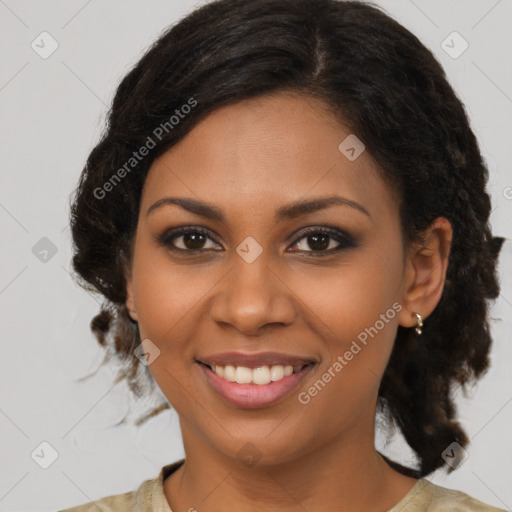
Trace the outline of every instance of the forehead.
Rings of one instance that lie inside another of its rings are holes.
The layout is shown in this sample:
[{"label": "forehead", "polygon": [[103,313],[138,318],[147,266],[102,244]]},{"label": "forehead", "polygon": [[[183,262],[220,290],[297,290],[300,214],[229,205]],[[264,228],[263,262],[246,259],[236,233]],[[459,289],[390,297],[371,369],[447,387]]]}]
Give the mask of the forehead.
[{"label": "forehead", "polygon": [[354,160],[350,160],[339,147],[351,134],[349,129],[336,119],[326,104],[314,98],[285,93],[280,93],[243,101],[219,108],[202,120],[178,143],[153,162],[145,183],[142,204],[142,209],[166,195],[192,197],[218,203],[227,211],[232,208],[233,213],[251,208],[258,211],[304,198],[336,193],[363,204],[369,211],[374,210],[376,215],[383,215],[382,209],[395,210],[396,202],[391,191],[379,174],[377,164],[365,150]]}]

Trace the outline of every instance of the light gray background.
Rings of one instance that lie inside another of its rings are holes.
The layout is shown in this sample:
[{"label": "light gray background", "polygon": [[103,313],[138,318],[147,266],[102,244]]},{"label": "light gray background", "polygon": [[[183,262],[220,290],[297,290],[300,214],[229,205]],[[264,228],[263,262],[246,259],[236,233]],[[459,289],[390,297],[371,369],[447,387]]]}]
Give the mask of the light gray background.
[{"label": "light gray background", "polygon": [[[183,456],[177,416],[169,409],[140,428],[114,426],[129,410],[143,412],[158,399],[136,408],[125,385],[112,385],[113,372],[106,367],[83,385],[74,381],[97,368],[104,354],[89,330],[89,322],[100,306],[96,299],[77,287],[70,278],[71,241],[68,225],[68,200],[87,156],[100,134],[106,111],[118,82],[162,30],[203,2],[159,0],[143,1],[84,0],[40,2],[33,0],[0,0],[2,56],[0,76],[1,154],[0,221],[1,226],[0,311],[3,329],[0,374],[0,511],[50,511],[77,505],[103,496],[134,490],[143,480],[155,477],[162,466]],[[466,107],[491,172],[489,187],[493,202],[492,224],[495,234],[512,238],[512,70],[512,0],[441,1],[383,0],[377,2],[422,40],[437,56]],[[502,293],[492,308],[494,340],[491,369],[466,399],[458,393],[459,415],[471,440],[468,460],[449,477],[440,471],[428,477],[435,483],[464,491],[481,500],[509,510],[512,506],[512,371],[512,279],[511,274],[512,242],[505,242],[500,260]],[[440,43],[455,30],[469,43],[469,48],[455,60],[446,53]],[[49,32],[60,47],[45,60],[30,47],[43,30]],[[31,250],[45,236],[56,246],[57,253],[43,263]],[[411,454],[398,436],[384,450],[406,464]],[[42,469],[31,456],[35,449],[42,460],[52,452],[40,443],[47,441],[59,455],[49,469]]]}]

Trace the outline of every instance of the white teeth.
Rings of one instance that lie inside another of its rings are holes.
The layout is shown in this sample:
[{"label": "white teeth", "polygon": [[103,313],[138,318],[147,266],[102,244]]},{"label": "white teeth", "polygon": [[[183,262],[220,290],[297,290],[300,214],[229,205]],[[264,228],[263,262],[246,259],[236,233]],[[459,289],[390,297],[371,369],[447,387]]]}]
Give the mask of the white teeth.
[{"label": "white teeth", "polygon": [[236,370],[235,375],[235,379],[237,383],[242,384],[248,384],[252,382],[252,370],[248,368],[244,367],[237,367]]},{"label": "white teeth", "polygon": [[276,381],[281,380],[284,376],[284,367],[282,366],[272,366],[270,371],[271,379],[272,381]]},{"label": "white teeth", "polygon": [[252,381],[256,384],[261,385],[265,385],[271,383],[271,378],[270,369],[266,366],[253,369],[252,374]]},{"label": "white teeth", "polygon": [[[266,385],[282,379],[287,376],[291,375],[294,371],[294,367],[291,365],[282,366],[284,365],[263,366],[252,369],[245,367],[235,367],[231,365],[228,365],[224,367],[217,365],[212,365],[212,370],[221,377],[231,382],[236,382],[240,384],[249,384]],[[301,368],[297,366],[297,371]]]},{"label": "white teeth", "polygon": [[[235,382],[235,374],[236,370],[234,366],[233,366],[227,365],[229,366],[224,367],[224,373],[223,378],[231,382]],[[215,369],[219,368],[220,367],[216,366]]]}]

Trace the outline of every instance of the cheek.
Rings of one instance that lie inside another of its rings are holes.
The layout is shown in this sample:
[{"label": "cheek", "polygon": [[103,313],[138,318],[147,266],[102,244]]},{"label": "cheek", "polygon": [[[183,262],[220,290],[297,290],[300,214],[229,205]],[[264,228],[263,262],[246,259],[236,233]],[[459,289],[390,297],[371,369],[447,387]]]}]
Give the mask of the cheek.
[{"label": "cheek", "polygon": [[[392,349],[398,325],[398,312],[403,308],[398,300],[402,273],[399,243],[390,243],[376,241],[372,246],[359,251],[339,265],[327,268],[304,271],[291,287],[304,303],[310,329],[316,331],[325,341],[327,362],[319,377],[330,368],[330,374],[325,376],[332,393],[343,397],[355,406],[358,400],[363,400],[363,395],[374,392],[384,371]],[[331,393],[324,393],[325,400]]]},{"label": "cheek", "polygon": [[381,274],[379,268],[366,265],[363,270],[344,268],[322,280],[303,280],[304,292],[308,291],[306,305],[315,313],[309,315],[310,321],[316,325],[312,328],[324,338],[325,358],[313,381],[299,391],[298,399],[308,413],[304,418],[304,423],[315,429],[315,418],[324,417],[323,432],[326,437],[335,436],[342,425],[348,426],[363,414],[368,414],[368,407],[376,398],[381,378],[385,370],[392,349],[397,327],[397,312],[402,306],[389,294],[388,279]]},{"label": "cheek", "polygon": [[133,289],[138,313],[141,336],[158,339],[164,343],[175,336],[175,330],[182,330],[184,325],[189,321],[195,311],[201,307],[201,303],[211,289],[214,283],[214,273],[207,270],[198,275],[198,265],[177,264],[172,261],[165,248],[153,248],[145,241],[139,245],[134,255],[133,278]]},{"label": "cheek", "polygon": [[177,412],[189,414],[190,404],[189,390],[184,388],[184,383],[190,379],[190,372],[193,365],[193,355],[187,343],[197,332],[197,315],[201,314],[202,300],[214,284],[205,279],[199,278],[192,265],[177,265],[171,261],[165,250],[145,247],[141,244],[134,255],[133,276],[133,288],[137,309],[140,334],[142,340],[150,340],[158,349],[157,356],[150,364],[149,369],[155,381]]},{"label": "cheek", "polygon": [[358,253],[341,264],[322,268],[318,267],[309,269],[305,267],[300,276],[295,273],[289,275],[290,287],[307,307],[306,311],[310,311],[309,316],[313,321],[317,320],[319,328],[330,339],[335,338],[342,345],[351,340],[378,322],[378,328],[383,330],[381,315],[385,315],[385,325],[396,324],[396,309],[391,308],[398,298],[401,279],[400,259],[390,251],[383,254],[376,250],[365,250]]}]

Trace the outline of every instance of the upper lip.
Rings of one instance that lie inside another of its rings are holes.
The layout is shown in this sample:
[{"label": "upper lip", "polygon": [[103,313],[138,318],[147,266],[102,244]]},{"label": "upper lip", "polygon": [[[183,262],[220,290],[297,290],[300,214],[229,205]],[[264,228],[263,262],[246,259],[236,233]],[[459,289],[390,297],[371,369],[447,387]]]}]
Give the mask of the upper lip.
[{"label": "upper lip", "polygon": [[237,367],[258,368],[256,367],[267,366],[281,365],[285,366],[290,365],[296,367],[301,367],[307,364],[317,362],[309,357],[297,356],[275,352],[265,352],[246,354],[238,352],[225,352],[196,358],[197,361],[210,366],[218,365],[219,366],[226,366],[231,365]]}]

